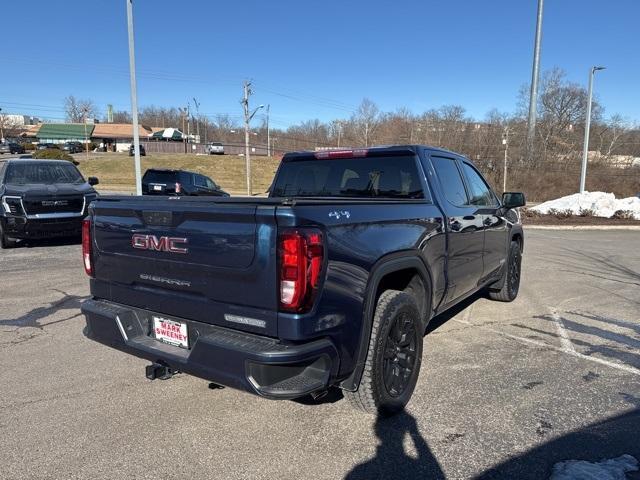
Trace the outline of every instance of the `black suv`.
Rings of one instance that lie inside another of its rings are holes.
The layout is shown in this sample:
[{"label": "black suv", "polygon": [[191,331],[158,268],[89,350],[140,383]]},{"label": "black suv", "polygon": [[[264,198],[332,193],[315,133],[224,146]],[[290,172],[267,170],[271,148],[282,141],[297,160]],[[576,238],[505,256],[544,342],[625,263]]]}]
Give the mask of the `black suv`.
[{"label": "black suv", "polygon": [[89,203],[98,196],[93,186],[99,183],[97,178],[90,176],[87,182],[72,162],[58,160],[11,160],[0,162],[0,247],[5,248],[15,247],[17,239],[36,239],[52,237],[80,236],[82,221],[87,212]]},{"label": "black suv", "polygon": [[221,189],[212,179],[204,175],[198,173],[181,170],[163,169],[149,169],[145,173],[142,179],[142,189],[143,195],[171,195],[194,196],[224,196],[228,198],[229,194]]},{"label": "black suv", "polygon": [[81,153],[83,150],[83,146],[80,142],[74,141],[70,141],[63,144],[62,150],[66,151],[72,154],[75,153]]},{"label": "black suv", "polygon": [[37,150],[55,149],[59,149],[59,145],[58,144],[50,143],[41,143],[37,145]]},{"label": "black suv", "polygon": [[[146,156],[146,151],[144,145],[140,144],[140,155],[142,156]],[[129,148],[129,156],[134,156],[135,152],[134,151],[134,146],[132,143]]]},{"label": "black suv", "polygon": [[25,150],[23,146],[17,143],[9,142],[8,143],[0,144],[0,154],[8,153],[13,154],[24,154]]}]

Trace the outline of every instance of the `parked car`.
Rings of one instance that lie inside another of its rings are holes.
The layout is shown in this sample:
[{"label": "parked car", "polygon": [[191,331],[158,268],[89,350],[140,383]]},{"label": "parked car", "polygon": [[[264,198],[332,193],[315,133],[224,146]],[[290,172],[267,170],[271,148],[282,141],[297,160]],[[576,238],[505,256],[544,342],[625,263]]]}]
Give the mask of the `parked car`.
[{"label": "parked car", "polygon": [[149,169],[144,174],[142,180],[142,191],[143,195],[170,195],[193,196],[229,196],[229,194],[221,189],[212,179],[204,175],[198,173],[181,170],[163,169]]},{"label": "parked car", "polygon": [[37,150],[55,149],[59,149],[59,145],[54,143],[39,143],[37,146]]},{"label": "parked car", "polygon": [[66,151],[72,154],[75,153],[81,153],[84,149],[82,143],[75,141],[71,141],[69,142],[65,142],[62,147],[62,150]]},{"label": "parked car", "polygon": [[425,146],[394,146],[352,150],[290,153],[283,157],[268,198],[224,198],[220,199],[120,197],[98,198],[84,224],[83,254],[93,297],[82,304],[88,338],[150,361],[146,377],[166,379],[179,371],[270,398],[285,399],[321,394],[334,385],[341,388],[354,406],[368,412],[389,414],[401,410],[411,398],[421,365],[423,337],[429,320],[479,291],[487,291],[492,299],[509,302],[518,295],[524,234],[513,209],[525,205],[523,193],[504,193],[501,202],[470,160],[453,152]]},{"label": "parked car", "polygon": [[[140,144],[139,146],[140,150],[140,155],[142,156],[146,156],[146,151],[144,145]],[[129,148],[129,156],[134,156],[134,145],[132,144]]]},{"label": "parked car", "polygon": [[60,236],[79,236],[81,232],[82,219],[86,216],[89,204],[98,196],[93,185],[98,184],[98,179],[94,177],[85,180],[72,162],[57,160],[24,160],[12,159],[4,162],[0,161],[0,247],[5,248],[15,247],[17,239],[35,239]]},{"label": "parked car", "polygon": [[11,154],[25,154],[25,147],[17,143],[9,142],[7,143],[0,144],[0,154],[8,153]]},{"label": "parked car", "polygon": [[212,155],[214,154],[219,155],[224,155],[224,147],[222,143],[218,142],[213,142],[209,144],[208,144],[206,148],[206,153]]}]

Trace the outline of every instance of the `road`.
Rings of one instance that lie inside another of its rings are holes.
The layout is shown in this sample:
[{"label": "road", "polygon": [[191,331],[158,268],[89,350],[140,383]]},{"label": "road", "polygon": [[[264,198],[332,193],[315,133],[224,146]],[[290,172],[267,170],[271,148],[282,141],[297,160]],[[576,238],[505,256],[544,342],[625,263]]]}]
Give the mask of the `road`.
[{"label": "road", "polygon": [[205,381],[182,375],[167,381],[148,382],[144,377],[145,362],[84,339],[79,304],[89,294],[77,245],[48,244],[0,252],[0,440],[3,478],[153,479],[162,478],[253,479],[426,478],[548,478],[553,464],[566,459],[600,460],[630,453],[640,460],[640,254],[637,231],[527,231],[522,291],[513,304],[499,304],[477,296],[449,315],[434,320],[425,339],[423,366],[416,391],[406,413],[392,419],[378,419],[353,412],[335,391],[321,403],[266,400],[229,389],[210,390]]}]

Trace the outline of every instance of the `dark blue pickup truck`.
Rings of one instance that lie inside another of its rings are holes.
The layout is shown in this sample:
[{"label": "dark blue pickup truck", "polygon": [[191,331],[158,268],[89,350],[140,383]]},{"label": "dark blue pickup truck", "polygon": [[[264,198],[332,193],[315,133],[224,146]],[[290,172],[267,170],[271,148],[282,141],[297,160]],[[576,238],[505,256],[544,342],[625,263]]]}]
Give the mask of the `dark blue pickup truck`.
[{"label": "dark blue pickup truck", "polygon": [[179,371],[267,397],[290,399],[310,394],[317,397],[336,385],[361,410],[391,414],[403,408],[412,396],[421,364],[423,335],[430,319],[481,289],[497,300],[510,301],[517,297],[524,235],[515,208],[525,204],[522,193],[505,193],[500,201],[471,162],[458,154],[426,146],[390,146],[365,149],[289,153],[283,158],[267,198],[138,197],[101,197],[93,202],[83,226],[83,261],[90,278],[92,298],[81,306],[86,319],[86,337],[152,362],[146,369],[147,378],[168,378]]}]

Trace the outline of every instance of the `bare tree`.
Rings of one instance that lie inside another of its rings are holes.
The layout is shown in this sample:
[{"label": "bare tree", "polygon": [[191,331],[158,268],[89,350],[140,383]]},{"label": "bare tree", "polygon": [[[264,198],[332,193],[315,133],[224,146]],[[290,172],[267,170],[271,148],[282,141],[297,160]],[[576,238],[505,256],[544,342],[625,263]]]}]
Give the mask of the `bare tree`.
[{"label": "bare tree", "polygon": [[113,123],[123,123],[128,124],[132,123],[132,117],[130,113],[130,112],[122,110],[123,111],[114,111],[113,114]]},{"label": "bare tree", "polygon": [[91,99],[77,99],[74,95],[70,95],[64,99],[64,107],[67,121],[74,123],[83,123],[88,118],[97,116],[98,111],[96,106]]},{"label": "bare tree", "polygon": [[597,124],[594,129],[595,132],[599,138],[599,151],[606,157],[611,156],[620,143],[624,136],[630,131],[629,124],[621,115],[617,114],[611,117],[607,123]]},{"label": "bare tree", "polygon": [[18,122],[16,122],[13,116],[4,114],[0,114],[0,141],[6,138],[10,138],[16,134],[20,126]]},{"label": "bare tree", "polygon": [[[557,67],[544,73],[541,81],[540,88],[538,111],[538,140],[541,144],[542,150],[537,160],[542,162],[549,155],[566,155],[576,151],[581,142],[582,134],[585,125],[588,96],[586,89],[580,85],[567,81],[565,72]],[[603,112],[603,107],[594,99],[592,106],[592,119],[594,123],[600,122]],[[519,107],[519,115],[524,115],[524,104],[528,95],[523,87],[520,94]]]},{"label": "bare tree", "polygon": [[351,121],[354,126],[358,141],[366,147],[367,147],[371,144],[373,136],[380,124],[380,111],[374,102],[367,98],[364,98],[357,110],[352,116]]}]

